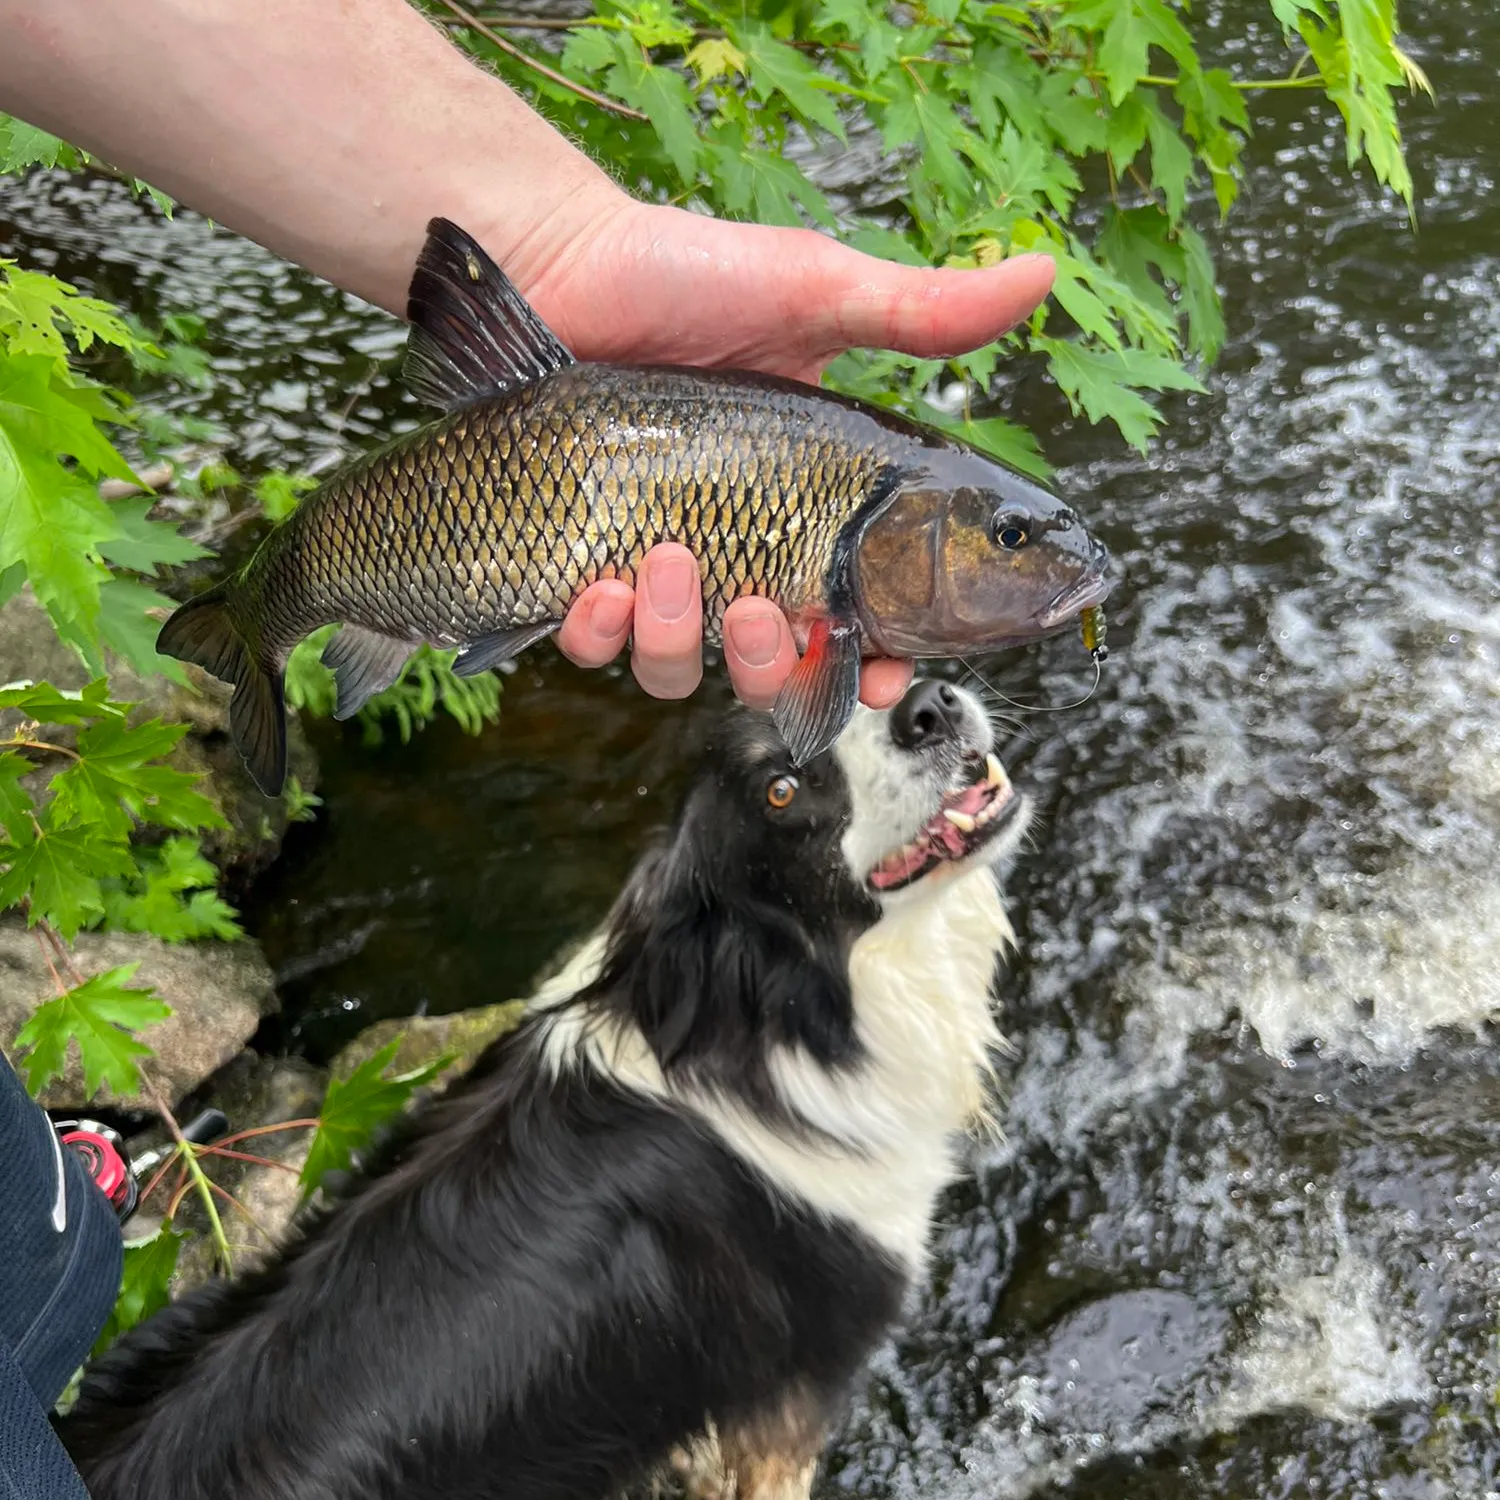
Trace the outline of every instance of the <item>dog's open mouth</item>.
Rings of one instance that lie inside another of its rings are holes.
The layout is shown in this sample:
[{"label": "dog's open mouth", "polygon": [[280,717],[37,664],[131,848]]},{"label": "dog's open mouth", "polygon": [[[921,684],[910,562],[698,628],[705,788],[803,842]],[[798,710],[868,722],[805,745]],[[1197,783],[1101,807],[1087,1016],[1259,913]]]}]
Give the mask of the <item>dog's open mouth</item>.
[{"label": "dog's open mouth", "polygon": [[1010,820],[1021,803],[998,758],[992,753],[979,762],[980,779],[946,795],[938,811],[904,846],[880,859],[867,878],[870,885],[882,891],[908,886],[942,865],[962,861],[989,842]]}]

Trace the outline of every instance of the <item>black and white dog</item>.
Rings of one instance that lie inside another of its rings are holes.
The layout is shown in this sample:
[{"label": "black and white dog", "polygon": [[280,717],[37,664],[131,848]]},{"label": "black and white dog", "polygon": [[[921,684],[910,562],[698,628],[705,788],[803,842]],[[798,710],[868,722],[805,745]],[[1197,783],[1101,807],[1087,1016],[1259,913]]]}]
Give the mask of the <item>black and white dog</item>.
[{"label": "black and white dog", "polygon": [[604,928],[536,998],[527,1020],[381,1150],[349,1198],[310,1225],[276,1263],[237,1282],[204,1289],[147,1321],[94,1366],[62,1432],[97,1500],[601,1500],[691,1453],[696,1489],[749,1500],[804,1498],[821,1445],[864,1361],[892,1324],[922,1263],[936,1196],[955,1173],[958,1136],[982,1109],[993,1047],[992,980],[1010,931],[991,866],[1017,844],[1028,814],[993,753],[990,726],[972,696],[928,681],[887,714],[862,711],[833,752],[796,772],[768,719],[743,712],[727,720],[664,841],[642,859]]}]

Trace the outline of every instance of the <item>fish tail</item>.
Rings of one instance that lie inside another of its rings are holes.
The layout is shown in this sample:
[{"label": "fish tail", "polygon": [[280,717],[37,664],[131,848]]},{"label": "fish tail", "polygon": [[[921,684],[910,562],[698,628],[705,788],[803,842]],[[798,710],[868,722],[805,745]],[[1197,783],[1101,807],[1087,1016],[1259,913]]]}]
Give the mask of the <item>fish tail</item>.
[{"label": "fish tail", "polygon": [[286,716],[284,698],[284,671],[279,665],[259,660],[229,611],[229,585],[221,583],[176,609],[158,635],[157,649],[161,654],[193,663],[234,687],[229,712],[231,736],[257,786],[268,796],[280,796],[286,773]]}]

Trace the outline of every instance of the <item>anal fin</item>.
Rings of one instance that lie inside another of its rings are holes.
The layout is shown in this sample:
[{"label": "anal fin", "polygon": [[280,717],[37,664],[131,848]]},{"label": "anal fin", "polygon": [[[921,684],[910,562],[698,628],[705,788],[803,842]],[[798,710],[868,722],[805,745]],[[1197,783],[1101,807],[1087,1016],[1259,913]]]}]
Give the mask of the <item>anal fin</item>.
[{"label": "anal fin", "polygon": [[329,643],[322,654],[322,662],[336,673],[337,703],[333,717],[340,720],[351,718],[371,698],[394,683],[417,646],[411,641],[390,637],[361,626],[345,623]]},{"label": "anal fin", "polygon": [[549,619],[541,622],[506,627],[479,637],[462,647],[453,665],[454,674],[461,677],[473,676],[513,658],[531,646],[560,629],[562,620]]},{"label": "anal fin", "polygon": [[832,617],[817,620],[811,627],[807,649],[798,665],[781,689],[773,709],[773,720],[788,745],[793,764],[800,767],[830,747],[846,727],[857,705],[862,651],[860,627],[856,621]]}]

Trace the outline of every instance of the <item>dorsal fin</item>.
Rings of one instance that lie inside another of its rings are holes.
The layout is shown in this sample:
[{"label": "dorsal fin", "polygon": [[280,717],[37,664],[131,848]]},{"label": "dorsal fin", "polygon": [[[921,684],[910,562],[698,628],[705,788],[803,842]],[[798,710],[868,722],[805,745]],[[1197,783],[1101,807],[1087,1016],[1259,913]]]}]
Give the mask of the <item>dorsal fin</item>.
[{"label": "dorsal fin", "polygon": [[542,379],[576,361],[474,239],[451,221],[436,217],[428,223],[428,235],[410,283],[407,316],[412,326],[402,375],[418,398],[445,410]]}]

